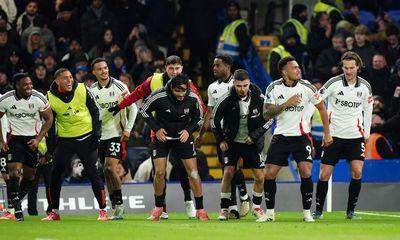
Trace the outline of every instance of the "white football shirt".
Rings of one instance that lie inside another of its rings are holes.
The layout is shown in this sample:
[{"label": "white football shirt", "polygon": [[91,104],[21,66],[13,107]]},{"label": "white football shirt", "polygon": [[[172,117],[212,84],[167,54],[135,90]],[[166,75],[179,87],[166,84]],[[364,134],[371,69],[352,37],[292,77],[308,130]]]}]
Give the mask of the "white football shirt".
[{"label": "white football shirt", "polygon": [[219,98],[221,97],[228,92],[229,92],[233,85],[233,76],[232,74],[227,82],[223,82],[215,81],[211,84],[209,85],[207,93],[208,95],[208,102],[207,106],[214,107],[216,104]]},{"label": "white football shirt", "polygon": [[4,112],[6,114],[8,122],[7,131],[9,133],[16,136],[33,136],[37,135],[40,131],[42,126],[42,120],[41,122],[40,112],[47,110],[50,106],[45,96],[41,93],[33,89],[30,97],[26,99],[17,97],[15,90],[13,90],[6,93],[0,97],[0,112]]},{"label": "white football shirt", "polygon": [[[90,89],[93,94],[101,109],[102,125],[102,133],[101,140],[106,140],[112,138],[119,137],[122,135],[122,131],[125,130],[130,132],[134,124],[137,113],[137,107],[135,103],[131,105],[125,109],[121,110],[117,115],[113,116],[113,113],[108,111],[108,108],[116,106],[123,98],[124,94],[130,93],[126,85],[120,81],[110,77],[110,80],[107,86],[103,87],[97,82],[92,85]],[[127,112],[128,109],[129,115]]]},{"label": "white football shirt", "polygon": [[307,108],[310,103],[315,105],[321,102],[322,98],[316,89],[309,81],[301,79],[297,81],[293,86],[289,86],[285,85],[283,78],[273,81],[268,87],[267,86],[264,103],[281,105],[287,101],[291,97],[296,94],[300,95],[301,103],[297,106],[287,107],[284,111],[275,117],[276,129],[275,127],[274,135],[281,134],[285,136],[300,136],[309,132],[309,126],[305,116]]},{"label": "white football shirt", "polygon": [[332,136],[347,139],[359,138],[363,137],[365,139],[369,137],[372,118],[373,101],[371,85],[367,81],[360,77],[358,77],[354,86],[349,86],[343,74],[338,76],[334,77],[327,81],[323,87],[319,91],[323,99],[328,98],[328,113],[330,124],[330,132]]}]

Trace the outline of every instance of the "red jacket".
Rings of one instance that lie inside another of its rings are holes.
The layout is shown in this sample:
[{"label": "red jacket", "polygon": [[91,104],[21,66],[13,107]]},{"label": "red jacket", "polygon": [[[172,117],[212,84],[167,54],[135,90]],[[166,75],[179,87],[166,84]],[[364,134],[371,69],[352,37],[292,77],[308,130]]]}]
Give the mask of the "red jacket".
[{"label": "red jacket", "polygon": [[[142,83],[134,89],[134,91],[129,94],[130,95],[125,96],[123,100],[117,105],[122,109],[132,104],[141,99],[143,99],[147,97],[151,94],[150,84],[152,79],[152,76],[148,78]],[[190,82],[190,87],[191,91],[195,93],[199,98],[202,106],[203,114],[206,110],[206,107],[198,90],[195,86],[191,80]],[[164,83],[167,76],[167,74],[166,73],[163,74],[164,81]]]}]

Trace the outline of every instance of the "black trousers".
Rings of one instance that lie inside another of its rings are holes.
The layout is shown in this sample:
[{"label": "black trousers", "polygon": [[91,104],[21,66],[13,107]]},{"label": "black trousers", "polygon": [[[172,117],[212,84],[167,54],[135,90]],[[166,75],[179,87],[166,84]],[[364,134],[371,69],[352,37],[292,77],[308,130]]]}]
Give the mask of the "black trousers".
[{"label": "black trousers", "polygon": [[[30,214],[33,213],[37,213],[37,197],[39,181],[41,176],[43,176],[46,192],[46,197],[49,204],[50,200],[50,191],[49,193],[51,178],[52,168],[53,164],[51,163],[52,164],[47,164],[40,166],[37,167],[37,169],[34,182],[29,192],[28,193],[28,211]],[[51,211],[51,206],[49,205],[46,211],[47,212]]]},{"label": "black trousers", "polygon": [[53,155],[54,159],[53,169],[50,188],[51,196],[51,203],[52,209],[59,209],[59,201],[64,172],[70,165],[73,155],[77,154],[81,161],[91,184],[95,196],[100,208],[101,209],[105,208],[106,204],[104,188],[104,185],[97,173],[96,167],[97,157],[96,149],[91,150],[90,147],[91,137],[87,137],[86,139],[82,140],[59,138]]}]

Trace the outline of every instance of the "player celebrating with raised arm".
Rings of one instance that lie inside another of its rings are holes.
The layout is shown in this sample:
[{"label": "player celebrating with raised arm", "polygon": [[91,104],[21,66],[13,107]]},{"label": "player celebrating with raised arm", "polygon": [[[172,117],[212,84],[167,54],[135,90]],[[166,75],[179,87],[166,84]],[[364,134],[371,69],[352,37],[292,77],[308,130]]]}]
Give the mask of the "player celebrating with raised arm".
[{"label": "player celebrating with raised arm", "polygon": [[372,119],[373,100],[371,87],[369,83],[358,75],[363,63],[359,55],[350,51],[343,54],[341,60],[341,64],[344,74],[339,75],[328,80],[320,90],[322,98],[328,97],[328,110],[330,122],[330,128],[334,141],[331,146],[325,146],[322,154],[320,172],[316,195],[316,209],[313,213],[314,219],[320,219],[322,216],[323,209],[328,188],[328,181],[338,160],[343,156],[349,161],[351,180],[348,191],[349,192],[346,216],[347,219],[357,220],[362,219],[353,212],[355,208],[361,188],[362,171],[364,160],[365,140],[369,138]]},{"label": "player celebrating with raised arm", "polygon": [[128,107],[129,113],[128,117],[126,111],[122,111],[114,117],[107,109],[117,104],[123,99],[124,95],[129,93],[127,86],[123,83],[109,76],[109,68],[105,58],[96,58],[91,64],[92,70],[98,81],[92,85],[90,89],[94,95],[101,108],[102,124],[102,134],[98,150],[100,161],[103,166],[105,179],[107,186],[113,210],[110,220],[117,220],[122,219],[124,210],[121,188],[121,181],[117,173],[117,166],[120,160],[125,160],[126,154],[126,142],[129,138],[131,130],[134,124],[137,113],[137,108],[135,103]]},{"label": "player celebrating with raised arm", "polygon": [[298,165],[301,178],[301,184],[300,188],[302,196],[303,210],[303,220],[307,222],[314,222],[310,209],[312,203],[313,187],[313,183],[311,179],[312,159],[311,153],[312,147],[304,129],[307,123],[302,120],[306,112],[306,108],[310,103],[314,104],[319,111],[321,116],[324,128],[324,138],[323,143],[329,146],[332,142],[332,138],[329,131],[329,124],[324,102],[315,88],[309,81],[301,79],[301,70],[295,58],[290,56],[281,59],[278,63],[278,69],[283,77],[273,82],[267,87],[264,106],[264,118],[268,120],[275,117],[276,123],[276,128],[267,154],[264,185],[265,198],[267,209],[266,215],[268,221],[275,221],[275,216],[274,211],[275,205],[276,183],[275,179],[282,166],[288,166],[288,157],[291,153]]}]

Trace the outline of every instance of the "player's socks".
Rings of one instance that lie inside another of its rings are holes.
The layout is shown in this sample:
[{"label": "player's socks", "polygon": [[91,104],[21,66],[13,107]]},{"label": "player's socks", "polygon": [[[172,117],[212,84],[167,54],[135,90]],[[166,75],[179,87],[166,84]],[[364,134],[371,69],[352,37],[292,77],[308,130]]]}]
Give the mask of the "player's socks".
[{"label": "player's socks", "polygon": [[245,180],[243,172],[239,168],[234,174],[235,183],[239,191],[241,201],[249,199],[248,198],[248,197]]},{"label": "player's socks", "polygon": [[359,194],[361,189],[361,179],[354,179],[352,178],[348,189],[349,195],[347,208],[347,212],[354,212],[355,207],[357,203]]},{"label": "player's socks", "polygon": [[105,192],[104,188],[97,188],[97,186],[95,187],[94,188],[92,184],[92,188],[96,199],[99,205],[100,210],[101,209],[105,209],[106,205]]},{"label": "player's socks", "polygon": [[[9,185],[10,184],[10,180],[5,180],[6,185],[7,199],[7,208],[8,210],[12,209],[14,211],[14,209],[11,198],[11,193]],[[14,212],[12,213],[14,214]]]},{"label": "player's socks", "polygon": [[113,210],[115,207],[115,197],[114,193],[109,193],[109,199],[111,203],[112,207]]},{"label": "player's socks", "polygon": [[274,209],[275,207],[275,198],[277,186],[276,185],[276,181],[275,179],[273,180],[265,180],[264,183],[264,193],[267,209]]},{"label": "player's socks", "polygon": [[236,206],[237,204],[236,189],[236,184],[234,178],[232,178],[231,185],[231,193],[229,206]]},{"label": "player's socks", "polygon": [[156,196],[155,194],[155,203],[156,207],[160,208],[163,207],[164,203],[165,197],[164,195]]},{"label": "player's socks", "polygon": [[327,192],[328,190],[328,181],[323,181],[319,180],[317,184],[316,199],[316,211],[322,213],[323,211],[325,201]]},{"label": "player's socks", "polygon": [[[253,189],[253,199],[252,197],[253,206],[258,206],[259,209],[260,207],[260,206],[262,202],[262,198],[263,194],[261,191],[261,193],[255,192]],[[252,207],[255,208],[257,207]]]},{"label": "player's socks", "polygon": [[28,193],[32,186],[34,182],[34,180],[30,180],[23,178],[20,183],[20,195],[19,197],[21,201]]},{"label": "player's socks", "polygon": [[184,195],[184,199],[185,203],[186,201],[190,201],[192,200],[190,188],[189,179],[188,177],[182,177],[180,178],[180,182]]},{"label": "player's socks", "polygon": [[302,196],[303,209],[308,210],[311,208],[313,192],[313,183],[311,179],[311,177],[307,178],[301,178],[301,183],[300,188]]},{"label": "player's socks", "polygon": [[117,190],[114,190],[114,200],[116,205],[121,205],[123,203],[122,194],[122,193],[121,189]]},{"label": "player's socks", "polygon": [[196,209],[201,209],[205,208],[203,206],[203,196],[199,196],[201,197],[195,197],[195,201]]},{"label": "player's socks", "polygon": [[221,200],[220,205],[221,209],[228,209],[230,202],[231,193],[230,192],[222,193],[221,191],[220,197],[221,195]]}]

